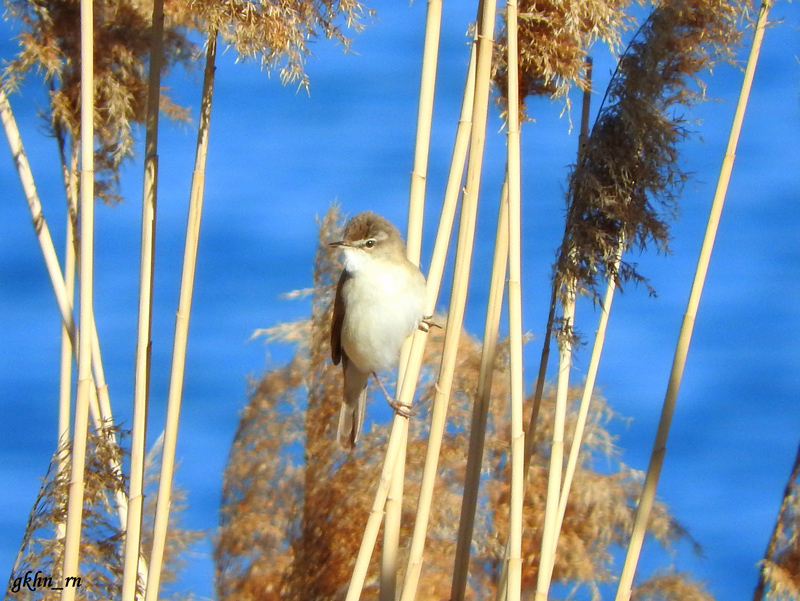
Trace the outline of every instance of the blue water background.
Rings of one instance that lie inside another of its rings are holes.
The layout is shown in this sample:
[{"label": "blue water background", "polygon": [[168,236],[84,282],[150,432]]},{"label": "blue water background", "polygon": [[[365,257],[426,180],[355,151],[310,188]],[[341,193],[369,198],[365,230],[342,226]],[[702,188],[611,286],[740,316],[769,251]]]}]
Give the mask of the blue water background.
[{"label": "blue water background", "polygon": [[[253,330],[308,316],[308,303],[280,298],[282,293],[309,286],[316,239],[315,218],[336,200],[349,215],[368,208],[382,213],[404,229],[413,148],[425,4],[377,3],[378,17],[345,54],[329,40],[317,41],[307,65],[311,94],[285,86],[254,64],[236,64],[233,50],[219,56],[198,269],[190,333],[176,484],[189,493],[184,525],[208,532],[173,590],[189,591],[201,598],[213,598],[212,543],[220,497],[221,477],[239,413],[246,403],[249,379],[286,360],[291,349],[250,340]],[[670,565],[700,578],[719,601],[736,600],[750,596],[800,436],[800,326],[798,268],[800,256],[798,46],[797,4],[779,3],[772,14],[777,25],[768,30],[680,395],[659,490],[660,497],[704,549],[700,557],[685,543],[666,556],[647,544],[642,572]],[[683,147],[682,165],[694,174],[684,192],[670,256],[649,252],[635,259],[659,293],[655,299],[632,287],[616,299],[598,383],[614,410],[629,420],[611,422],[624,462],[645,469],[741,77],[740,68],[722,64],[706,79],[711,100],[686,113],[697,132]],[[0,572],[11,569],[30,509],[54,448],[57,416],[59,317],[18,181],[9,157],[0,161],[0,408],[0,488]],[[565,179],[578,139],[559,103],[534,99],[529,106],[536,121],[523,127],[523,258],[524,328],[538,338],[526,348],[526,379],[531,380],[546,316],[550,265],[561,236]],[[138,280],[141,163],[130,162],[123,175],[124,203],[96,209],[96,318],[115,414],[122,425],[130,424]],[[149,440],[162,430],[196,125],[162,125]],[[428,185],[423,268],[430,255],[458,113],[468,54],[466,31],[474,8],[446,4]],[[57,248],[63,249],[63,198],[55,146],[36,114],[47,102],[36,82],[11,98]],[[481,334],[505,141],[495,110],[489,124],[474,270],[465,323],[472,334]],[[176,71],[165,81],[175,96],[197,114],[201,74]],[[598,88],[603,89],[614,65],[605,51],[597,51],[595,72]],[[578,306],[578,326],[590,338],[598,316],[589,302]],[[3,23],[2,57],[12,55],[11,29]],[[584,377],[586,350],[576,358],[575,379]],[[367,419],[387,420],[388,412],[376,405]]]}]

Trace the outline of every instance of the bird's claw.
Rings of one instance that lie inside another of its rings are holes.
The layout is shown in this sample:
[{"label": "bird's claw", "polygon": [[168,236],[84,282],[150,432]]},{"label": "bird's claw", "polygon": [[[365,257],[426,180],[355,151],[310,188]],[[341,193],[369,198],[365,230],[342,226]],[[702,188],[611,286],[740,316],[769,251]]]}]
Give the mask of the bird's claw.
[{"label": "bird's claw", "polygon": [[428,333],[431,327],[435,327],[441,329],[443,327],[433,321],[433,315],[423,316],[417,327],[422,331]]},{"label": "bird's claw", "polygon": [[407,419],[411,417],[412,413],[412,406],[409,404],[403,403],[397,400],[391,399],[393,400],[389,400],[389,404],[395,412],[398,415]]}]

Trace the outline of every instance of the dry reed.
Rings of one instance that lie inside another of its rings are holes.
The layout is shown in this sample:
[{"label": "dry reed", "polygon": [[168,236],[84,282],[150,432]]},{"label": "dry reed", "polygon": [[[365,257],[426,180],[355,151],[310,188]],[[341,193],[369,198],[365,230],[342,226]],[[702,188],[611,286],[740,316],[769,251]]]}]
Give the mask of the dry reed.
[{"label": "dry reed", "polygon": [[155,223],[157,200],[158,165],[157,142],[164,23],[163,0],[154,0],[153,5],[146,125],[142,212],[138,317],[134,372],[134,389],[132,435],[130,456],[128,502],[122,592],[122,601],[131,601],[142,596],[137,594],[137,589],[146,590],[148,575],[147,562],[141,555],[141,526],[143,499],[144,464],[146,443],[146,421],[149,396],[154,265],[155,261]]},{"label": "dry reed", "polygon": [[145,601],[157,601],[161,570],[169,523],[173,471],[183,387],[189,323],[192,303],[204,192],[206,162],[213,91],[217,40],[215,34],[208,38],[201,107],[201,116],[198,132],[194,172],[192,178],[181,281],[175,327],[163,451],[154,526],[154,540],[150,555],[148,586],[145,592]]},{"label": "dry reed", "polygon": [[[79,339],[77,362],[78,377],[72,442],[70,479],[65,532],[62,578],[78,577],[81,554],[81,536],[85,486],[84,479],[88,425],[90,390],[93,386],[92,373],[92,353],[93,339],[88,334],[94,331],[93,299],[94,205],[94,132],[95,96],[93,82],[94,61],[93,8],[91,0],[80,0],[80,55],[81,59],[80,76],[81,81],[80,106],[81,125],[80,148],[79,231],[80,235],[79,296],[79,328],[83,334]],[[76,594],[76,587],[64,587],[61,592],[61,601],[74,601]]]},{"label": "dry reed", "polygon": [[[410,261],[419,265],[421,253],[423,222],[433,109],[441,27],[442,9],[441,0],[432,0],[427,5],[426,20],[414,155],[409,194],[408,223],[406,239],[407,254]],[[392,481],[385,509],[381,579],[381,601],[394,601],[396,594],[398,565],[397,561],[402,514],[404,470],[407,449],[404,442],[399,452],[399,458],[392,475]],[[399,393],[411,350],[410,338],[403,345],[398,373],[397,393]]]},{"label": "dry reed", "polygon": [[525,487],[523,407],[524,386],[523,371],[523,349],[521,272],[521,172],[519,107],[519,50],[517,36],[517,0],[509,0],[506,8],[507,36],[508,91],[507,136],[508,247],[508,312],[511,431],[510,435],[511,487],[509,507],[508,576],[506,600],[519,601],[521,592],[522,574],[522,518]]},{"label": "dry reed", "polygon": [[[570,88],[576,85],[584,90],[588,84],[586,65],[588,50],[596,40],[601,40],[613,50],[618,47],[622,31],[628,26],[630,18],[625,11],[629,0],[572,0],[568,2],[559,2],[551,0],[520,0],[518,8],[519,84],[517,88],[521,117],[525,114],[525,98],[532,95],[544,95],[556,98],[566,97]],[[508,23],[499,35],[494,63],[494,80],[504,115],[508,104],[508,71],[507,53]]]},{"label": "dry reed", "polygon": [[454,601],[463,600],[466,593],[471,549],[480,492],[481,472],[483,462],[487,424],[497,351],[506,268],[508,260],[508,191],[507,184],[502,188],[495,241],[495,245],[481,353],[480,368],[472,410],[463,497],[461,507],[453,577],[450,598]]},{"label": "dry reed", "polygon": [[430,432],[414,530],[410,545],[409,559],[402,590],[401,601],[411,601],[416,597],[421,569],[438,465],[462,328],[465,308],[474,238],[487,122],[495,20],[495,4],[490,1],[481,3],[481,12],[478,16],[476,48],[476,71],[469,156],[463,193],[449,309],[445,331],[444,345],[431,418]]},{"label": "dry reed", "polygon": [[[627,601],[630,596],[635,571],[666,450],[667,439],[687,357],[698,307],[706,276],[733,165],[737,144],[763,37],[766,20],[771,3],[767,0],[762,4],[755,30],[725,154],[711,207],[692,285],[677,342],[671,370],[645,481],[637,509],[637,514],[621,574],[616,597],[616,601]],[[692,26],[702,25],[701,31],[691,33],[702,38],[708,29],[716,33],[725,41],[738,38],[738,33],[733,22],[736,12],[726,14],[713,13],[705,15],[709,20],[705,22],[692,18],[690,22]],[[671,17],[679,22],[686,17],[682,12]],[[726,5],[717,9],[735,11],[737,7]]]}]

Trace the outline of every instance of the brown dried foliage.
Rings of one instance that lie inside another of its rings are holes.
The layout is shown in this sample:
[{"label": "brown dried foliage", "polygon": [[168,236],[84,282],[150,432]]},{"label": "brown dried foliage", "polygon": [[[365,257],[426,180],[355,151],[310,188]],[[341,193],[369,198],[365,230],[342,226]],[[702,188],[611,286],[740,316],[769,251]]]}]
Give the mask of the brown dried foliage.
[{"label": "brown dried foliage", "polygon": [[754,600],[760,601],[765,590],[768,600],[800,600],[800,485],[797,481],[798,462],[800,462],[800,452],[786,493],[768,551],[767,556],[761,563],[763,583]]},{"label": "brown dried foliage", "polygon": [[[123,474],[109,466],[122,464],[125,452],[115,441],[126,433],[108,425],[103,432],[92,430],[88,433],[84,487],[84,503],[81,536],[80,588],[76,597],[83,601],[105,601],[120,597],[122,578],[122,555],[124,551],[124,534],[119,525],[118,508],[114,500],[116,493],[126,494],[127,482]],[[28,570],[51,577],[55,586],[61,581],[64,545],[64,540],[56,535],[58,525],[65,526],[70,485],[71,441],[67,441],[54,455],[30,515],[19,553],[11,572],[10,583],[17,577],[23,577]],[[185,506],[183,491],[177,488],[165,554],[165,566],[162,581],[167,582],[174,580],[183,562],[181,557],[191,545],[201,537],[201,533],[184,529],[179,525],[180,515]],[[148,502],[145,508],[142,544],[146,554],[152,543],[152,529],[146,527],[153,522],[154,502]],[[46,587],[33,592],[23,591],[24,598],[57,601],[61,594]],[[154,482],[157,475],[156,466],[148,465],[148,480]],[[59,471],[59,456],[66,458],[64,470]]]},{"label": "brown dried foliage", "polygon": [[[519,89],[521,117],[525,114],[525,98],[530,95],[547,95],[553,97],[565,97],[572,84],[584,89],[588,84],[585,71],[589,49],[596,40],[602,40],[613,49],[619,45],[621,31],[625,29],[630,18],[625,12],[630,0],[521,0],[518,5]],[[498,92],[501,106],[506,110],[508,78],[506,25],[504,30],[499,33],[495,49],[493,81]]]},{"label": "brown dried foliage", "polygon": [[[297,344],[295,358],[287,365],[268,372],[256,383],[235,437],[225,474],[219,533],[215,547],[217,595],[220,601],[343,599],[373,499],[388,434],[388,425],[373,425],[353,452],[341,452],[334,437],[341,396],[341,370],[331,364],[327,339],[334,286],[341,266],[325,244],[341,234],[340,218],[335,208],[322,221],[315,270],[311,320],[270,330],[274,336]],[[639,475],[614,459],[613,440],[603,425],[613,415],[600,397],[596,398],[590,417],[580,472],[576,478],[561,540],[555,579],[593,587],[611,579],[611,548],[626,543],[641,483]],[[449,594],[468,443],[470,418],[480,365],[480,345],[466,333],[461,338],[447,426],[442,448],[418,597],[443,600]],[[496,365],[482,486],[474,539],[468,599],[489,598],[496,588],[508,527],[509,467],[509,437],[507,357],[506,347],[501,343]],[[443,341],[441,330],[431,330],[418,395],[410,427],[401,541],[409,541],[425,456],[428,418]],[[535,587],[545,496],[549,441],[552,437],[553,397],[547,393],[542,410],[542,426],[537,433],[538,448],[526,497],[524,543],[524,587]],[[683,533],[659,503],[651,519],[651,533],[664,544]],[[378,564],[374,557],[362,599],[378,597]],[[573,431],[580,391],[572,390],[568,439]],[[592,468],[599,455],[617,468],[606,474]],[[401,566],[408,546],[401,543]]]},{"label": "brown dried foliage", "polygon": [[[117,186],[118,170],[123,160],[132,155],[134,143],[133,127],[145,121],[148,84],[148,62],[151,40],[152,3],[135,0],[102,0],[94,3],[94,87],[96,108],[94,122],[96,133],[95,170],[97,174],[96,194],[98,198],[108,201],[118,200]],[[6,66],[3,76],[5,85],[13,90],[28,71],[34,70],[43,75],[50,88],[50,113],[47,117],[52,130],[61,142],[69,136],[74,146],[80,135],[80,79],[81,75],[80,40],[80,3],[76,0],[5,0],[6,12],[20,22],[21,30],[18,36],[19,52]],[[177,64],[189,65],[196,47],[188,40],[186,26],[173,20],[170,2],[165,5],[166,22],[164,30],[164,71]],[[162,110],[172,118],[188,119],[188,112],[163,95],[161,102]]]},{"label": "brown dried foliage", "polygon": [[311,52],[310,43],[321,35],[339,41],[347,49],[351,40],[344,34],[340,21],[344,21],[344,26],[358,32],[362,27],[362,21],[373,13],[356,0],[272,0],[261,2],[246,0],[187,0],[187,13],[195,16],[209,32],[218,31],[225,42],[232,46],[241,58],[259,58],[263,66],[270,69],[279,66],[281,81],[285,83],[299,81],[302,86],[307,86],[308,80],[304,70],[304,60]]},{"label": "brown dried foliage", "polygon": [[707,592],[702,584],[695,581],[688,575],[679,573],[669,573],[665,574],[657,574],[634,588],[631,597],[633,601],[714,601],[713,597]]},{"label": "brown dried foliage", "polygon": [[556,266],[556,280],[576,282],[579,291],[597,296],[597,285],[603,278],[614,277],[620,283],[627,280],[644,281],[634,265],[624,261],[618,271],[614,265],[619,246],[643,249],[652,242],[661,250],[668,251],[669,221],[677,211],[677,203],[686,175],[678,166],[678,143],[687,136],[686,124],[676,110],[677,105],[689,105],[702,97],[702,85],[697,74],[721,58],[728,58],[740,35],[737,24],[747,6],[743,0],[668,0],[658,5],[641,28],[620,60],[595,124],[569,180],[567,222],[564,240]]},{"label": "brown dried foliage", "polygon": [[[242,58],[260,57],[265,68],[279,67],[283,83],[299,79],[304,86],[308,82],[303,70],[305,56],[310,55],[310,43],[320,32],[347,45],[349,41],[338,24],[341,18],[348,27],[358,30],[365,10],[357,0],[277,0],[266,2],[253,2],[246,0],[166,0],[164,4],[165,25],[163,35],[162,71],[166,72],[176,65],[192,66],[198,57],[197,49],[190,39],[191,30],[212,33],[218,31]],[[106,201],[118,200],[119,165],[134,152],[134,128],[145,122],[148,91],[148,66],[151,43],[152,2],[141,0],[99,0],[94,3],[94,69],[96,150],[95,154],[96,196]],[[49,124],[61,147],[62,157],[73,155],[65,146],[70,140],[74,148],[80,135],[80,4],[78,0],[5,0],[6,13],[20,22],[21,30],[18,36],[19,52],[4,68],[2,84],[14,90],[27,72],[34,70],[43,75],[50,88]],[[162,90],[160,110],[171,118],[188,120],[189,110],[177,105]]]}]

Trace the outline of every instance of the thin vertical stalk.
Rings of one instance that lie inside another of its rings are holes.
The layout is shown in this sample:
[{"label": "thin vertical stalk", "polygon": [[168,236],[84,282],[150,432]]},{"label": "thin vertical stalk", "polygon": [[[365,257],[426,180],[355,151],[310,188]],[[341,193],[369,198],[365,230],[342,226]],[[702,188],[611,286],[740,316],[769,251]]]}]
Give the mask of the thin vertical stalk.
[{"label": "thin vertical stalk", "polygon": [[445,424],[447,407],[455,369],[456,353],[462,329],[473,247],[475,226],[487,122],[496,4],[490,0],[483,3],[478,30],[475,96],[474,98],[469,160],[467,167],[466,183],[463,195],[451,296],[450,309],[447,320],[442,358],[434,396],[429,439],[408,563],[400,601],[410,601],[415,598],[422,565],[422,559],[439,456]]},{"label": "thin vertical stalk", "polygon": [[184,378],[187,343],[202,212],[211,109],[213,92],[217,38],[217,32],[213,31],[208,38],[196,156],[191,188],[182,274],[175,328],[165,430],[155,516],[153,542],[150,558],[148,584],[145,597],[145,601],[157,601],[169,520],[174,463]]},{"label": "thin vertical stalk", "polygon": [[[60,367],[58,429],[57,447],[58,451],[58,467],[59,473],[66,475],[68,460],[67,452],[62,452],[63,447],[69,441],[70,431],[70,417],[72,392],[72,382],[73,350],[70,333],[62,321]],[[75,240],[74,224],[68,211],[66,222],[65,267],[64,277],[67,289],[68,301],[72,305],[75,282],[75,273],[76,265],[74,244]],[[56,524],[57,538],[63,539],[66,533],[64,521]]]},{"label": "thin vertical stalk", "polygon": [[478,500],[486,431],[496,355],[508,257],[508,188],[506,179],[501,192],[494,252],[484,329],[480,368],[470,427],[470,436],[463,494],[450,599],[454,601],[463,601],[466,593],[472,539]]},{"label": "thin vertical stalk", "polygon": [[430,316],[434,313],[442,279],[459,195],[461,190],[466,160],[471,136],[476,74],[476,45],[473,44],[470,54],[459,120],[454,141],[454,145],[439,223],[427,279],[427,306],[426,311]]},{"label": "thin vertical stalk", "polygon": [[[74,301],[77,238],[75,229],[77,225],[78,183],[77,179],[79,160],[76,144],[71,144],[70,159],[67,158],[66,148],[67,144],[64,128],[55,124],[54,131],[58,146],[64,187],[66,196],[65,241],[65,260],[63,276],[68,304],[73,307]],[[65,478],[68,459],[67,453],[62,451],[69,440],[70,432],[70,416],[73,384],[72,379],[73,355],[76,351],[72,344],[72,334],[62,320],[61,329],[60,376],[59,391],[58,436],[58,470]],[[63,539],[65,532],[65,522],[56,523],[57,538]],[[55,83],[50,80],[51,93]]]},{"label": "thin vertical stalk", "polygon": [[[67,201],[66,206],[65,259],[63,275],[68,305],[73,307],[74,299],[76,260],[76,237],[78,184],[77,180],[78,160],[77,148],[72,144],[71,160],[67,160],[65,149],[66,143],[62,129],[56,127],[56,133]],[[72,381],[73,349],[70,332],[62,320],[59,405],[58,443],[59,447],[69,439]],[[61,464],[59,469],[63,470],[65,465]]]},{"label": "thin vertical stalk", "polygon": [[[427,298],[426,313],[430,314],[434,312],[440,288],[464,166],[471,134],[474,99],[476,64],[475,49],[473,45],[469,65],[461,111],[441,215],[427,280]],[[349,585],[346,601],[357,601],[362,592],[370,560],[379,531],[394,469],[407,432],[408,420],[396,414],[394,419],[385,458],[374,501],[364,532]],[[422,361],[422,355],[428,335],[418,329],[413,336],[408,360],[400,382],[398,400],[403,404],[411,404]]]},{"label": "thin vertical stalk", "polygon": [[550,462],[539,567],[535,597],[536,601],[543,601],[547,599],[555,558],[557,536],[556,527],[563,469],[564,445],[564,434],[572,350],[572,337],[576,296],[576,283],[571,277],[564,285],[564,296],[562,300],[562,329],[559,336],[559,367],[557,383]]},{"label": "thin vertical stalk", "polygon": [[[79,339],[78,360],[78,381],[75,412],[71,467],[64,548],[62,578],[78,576],[84,492],[84,478],[90,393],[92,386],[92,338],[88,334],[94,328],[93,305],[94,160],[94,125],[93,36],[93,5],[91,0],[80,0],[81,41],[81,133],[80,212],[80,241],[79,316],[80,330],[85,333]],[[74,601],[77,587],[65,586],[61,593],[61,601]]]},{"label": "thin vertical stalk", "polygon": [[[426,28],[422,63],[414,161],[410,185],[407,237],[407,254],[410,261],[418,265],[420,261],[425,198],[425,187],[427,176],[431,129],[441,24],[442,0],[428,0],[426,18]],[[397,563],[401,519],[406,446],[404,442],[400,452],[401,459],[394,470],[390,494],[385,509],[380,595],[381,601],[393,601],[396,595]],[[398,374],[398,393],[411,347],[410,341],[404,344]]]},{"label": "thin vertical stalk", "polygon": [[[556,308],[558,287],[554,282],[552,290],[541,355],[531,412],[528,425],[526,430],[525,453],[524,463],[526,474],[529,467],[535,444],[535,436],[546,377],[547,366],[549,361],[550,348]],[[579,153],[582,152],[587,139],[591,94],[591,85],[593,69],[593,61],[589,56],[586,60],[586,75],[589,85],[584,91],[582,103],[582,111],[581,128],[579,138]]]},{"label": "thin vertical stalk", "polygon": [[442,0],[427,0],[426,25],[421,74],[421,79],[418,109],[414,163],[411,176],[410,189],[407,243],[408,259],[418,265],[420,260],[422,228],[431,133],[431,128],[441,26],[442,8]]},{"label": "thin vertical stalk", "polygon": [[[616,285],[615,277],[618,271],[624,246],[624,239],[620,237],[615,258],[615,263],[611,272],[612,276],[608,278],[605,299],[601,307],[601,315],[591,355],[579,412],[568,461],[561,488],[555,527],[552,552],[555,554],[566,509],[566,505],[581,446],[582,439],[605,337],[610,309]],[[579,139],[577,164],[581,163],[582,158],[589,131],[589,120],[591,101],[592,61],[589,57],[586,61],[586,75],[588,84],[583,93],[581,122]],[[553,562],[550,566],[552,579]]]},{"label": "thin vertical stalk", "polygon": [[546,378],[547,366],[549,362],[550,349],[557,302],[557,285],[552,286],[548,317],[546,324],[536,383],[534,391],[531,413],[525,435],[525,457],[524,461],[526,472],[529,468],[535,445],[537,425]]},{"label": "thin vertical stalk", "polygon": [[669,431],[688,353],[697,311],[703,288],[733,166],[737,145],[762,42],[771,0],[767,0],[762,3],[759,14],[729,137],[727,148],[723,159],[692,286],[680,331],[661,415],[637,512],[616,595],[616,601],[626,601],[630,599],[632,584],[665,454]]},{"label": "thin vertical stalk", "polygon": [[[612,303],[616,288],[616,277],[612,276],[607,278],[607,285],[591,353],[574,433],[560,495],[555,539],[553,551],[555,552],[566,510],[567,501],[576,469],[581,448],[583,435],[594,390],[595,383],[604,344]],[[617,274],[620,264],[624,246],[624,240],[620,239],[616,253],[613,273]]]},{"label": "thin vertical stalk", "polygon": [[521,174],[518,71],[517,22],[517,0],[508,0],[506,9],[508,82],[507,98],[508,108],[507,154],[508,202],[508,301],[511,425],[511,482],[509,516],[508,569],[508,601],[519,601],[521,592],[521,576],[522,514],[525,485],[524,454],[523,398],[524,394],[522,336],[521,251]]},{"label": "thin vertical stalk", "polygon": [[131,601],[142,595],[137,595],[137,580],[141,577],[142,591],[147,589],[147,576],[146,563],[141,556],[141,532],[143,505],[143,486],[145,466],[146,424],[149,393],[154,259],[158,169],[158,125],[163,37],[163,0],[154,0],[153,4],[144,166],[141,235],[139,294],[137,336],[135,356],[133,414],[130,459],[130,475],[128,495],[129,506],[127,518],[123,571],[122,601]]},{"label": "thin vertical stalk", "polygon": [[397,462],[393,471],[384,511],[385,517],[383,532],[383,546],[381,560],[380,587],[380,601],[394,601],[396,593],[399,546],[401,523],[407,440],[407,428],[402,439]]}]

